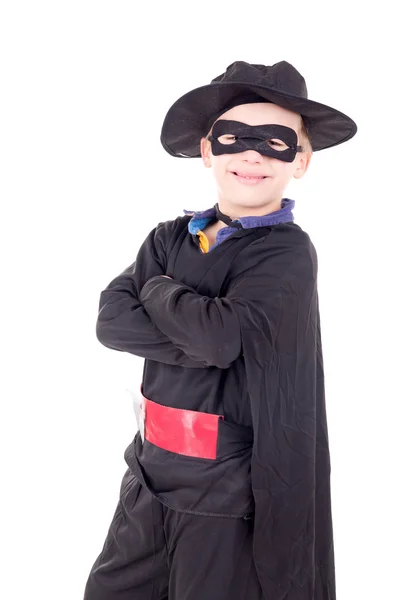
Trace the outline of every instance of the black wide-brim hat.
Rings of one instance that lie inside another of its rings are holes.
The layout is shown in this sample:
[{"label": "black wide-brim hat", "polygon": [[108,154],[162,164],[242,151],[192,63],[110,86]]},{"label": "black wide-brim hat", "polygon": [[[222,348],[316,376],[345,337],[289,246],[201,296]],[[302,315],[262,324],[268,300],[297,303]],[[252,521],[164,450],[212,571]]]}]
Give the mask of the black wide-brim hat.
[{"label": "black wide-brim hat", "polygon": [[173,156],[188,158],[200,157],[200,139],[205,137],[216,119],[229,109],[241,104],[269,101],[294,112],[301,114],[308,131],[313,151],[325,149],[350,140],[357,133],[357,125],[350,117],[331,107],[309,99],[305,81],[301,74],[288,62],[282,61],[270,66],[251,64],[241,61],[233,62],[227,69],[225,73],[213,79],[211,83],[197,88],[180,97],[167,112],[162,128],[161,142],[165,150]]}]

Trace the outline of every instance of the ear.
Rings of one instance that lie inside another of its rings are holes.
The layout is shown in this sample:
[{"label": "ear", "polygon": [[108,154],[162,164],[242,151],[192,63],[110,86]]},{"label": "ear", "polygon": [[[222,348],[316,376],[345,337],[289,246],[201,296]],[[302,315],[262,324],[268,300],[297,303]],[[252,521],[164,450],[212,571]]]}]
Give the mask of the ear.
[{"label": "ear", "polygon": [[210,168],[211,166],[211,142],[204,137],[202,137],[200,142],[201,158],[202,156],[203,163],[206,168]]},{"label": "ear", "polygon": [[305,174],[308,169],[312,157],[312,153],[308,152],[297,153],[298,162],[297,167],[294,172],[293,175],[294,178],[299,179]]}]

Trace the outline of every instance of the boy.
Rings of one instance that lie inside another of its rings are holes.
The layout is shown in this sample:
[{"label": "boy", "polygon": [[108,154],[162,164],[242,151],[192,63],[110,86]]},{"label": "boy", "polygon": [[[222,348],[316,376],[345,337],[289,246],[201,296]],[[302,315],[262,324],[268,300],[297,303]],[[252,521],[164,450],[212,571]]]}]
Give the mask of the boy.
[{"label": "boy", "polygon": [[103,548],[92,569],[85,589],[85,600],[335,600],[334,552],[330,492],[330,460],[325,406],[323,364],[317,288],[317,254],[309,237],[293,220],[294,201],[281,196],[291,177],[302,178],[308,167],[312,152],[347,141],[358,131],[355,122],[341,112],[307,99],[306,81],[286,60],[269,67],[238,61],[229,66],[224,74],[180,98],[167,113],[160,137],[164,148],[174,156],[201,157],[206,168],[212,168],[217,183],[218,201],[213,208],[158,224],[142,244],[136,260],[101,293],[96,336],[105,346],[146,358],[142,382],[144,433],[139,432],[124,454],[129,467],[121,484],[120,499]]}]

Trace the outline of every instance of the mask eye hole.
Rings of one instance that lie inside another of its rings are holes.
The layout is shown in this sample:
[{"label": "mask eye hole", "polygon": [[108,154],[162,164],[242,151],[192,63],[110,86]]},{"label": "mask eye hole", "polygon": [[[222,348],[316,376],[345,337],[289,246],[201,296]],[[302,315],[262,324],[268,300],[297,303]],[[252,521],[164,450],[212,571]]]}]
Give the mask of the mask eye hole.
[{"label": "mask eye hole", "polygon": [[287,144],[281,140],[276,138],[274,138],[266,140],[266,142],[269,146],[275,150],[280,151],[284,151],[289,148]]},{"label": "mask eye hole", "polygon": [[238,138],[235,136],[231,134],[223,134],[217,138],[218,142],[224,145],[227,145],[234,144]]}]

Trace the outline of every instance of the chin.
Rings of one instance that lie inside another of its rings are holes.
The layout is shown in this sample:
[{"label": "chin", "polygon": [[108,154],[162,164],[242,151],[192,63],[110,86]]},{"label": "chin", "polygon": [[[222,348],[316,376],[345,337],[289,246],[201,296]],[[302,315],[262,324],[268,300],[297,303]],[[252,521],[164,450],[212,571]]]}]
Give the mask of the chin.
[{"label": "chin", "polygon": [[219,204],[221,210],[232,217],[232,214],[238,216],[246,216],[247,212],[249,216],[252,214],[256,214],[263,215],[269,212],[273,212],[281,207],[281,197],[279,200],[263,197],[257,197],[250,195],[242,194],[239,198],[236,193],[230,196],[220,197]]},{"label": "chin", "polygon": [[239,199],[239,197],[231,200],[230,203],[236,205],[246,206],[251,207],[257,207],[266,205],[272,201],[271,199],[264,197],[257,197],[254,195],[247,195],[243,194]]}]

